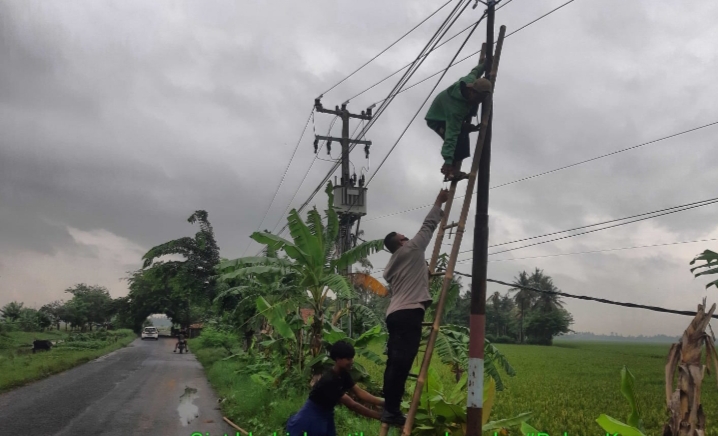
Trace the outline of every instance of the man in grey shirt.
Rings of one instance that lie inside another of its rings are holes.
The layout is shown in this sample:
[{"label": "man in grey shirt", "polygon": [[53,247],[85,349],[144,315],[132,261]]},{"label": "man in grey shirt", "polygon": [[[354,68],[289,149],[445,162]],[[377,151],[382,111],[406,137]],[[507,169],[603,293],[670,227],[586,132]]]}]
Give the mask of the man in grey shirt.
[{"label": "man in grey shirt", "polygon": [[448,200],[449,192],[443,189],[437,197],[433,207],[426,217],[421,228],[414,238],[410,240],[403,235],[393,232],[387,235],[384,240],[384,245],[392,255],[382,275],[391,287],[391,299],[387,312],[386,322],[389,335],[387,364],[384,376],[384,387],[385,405],[381,421],[389,424],[402,426],[406,420],[400,409],[400,403],[405,391],[405,383],[420,345],[422,325],[425,310],[433,302],[429,293],[428,268],[425,259],[425,252],[436,228],[443,216],[441,205]]}]

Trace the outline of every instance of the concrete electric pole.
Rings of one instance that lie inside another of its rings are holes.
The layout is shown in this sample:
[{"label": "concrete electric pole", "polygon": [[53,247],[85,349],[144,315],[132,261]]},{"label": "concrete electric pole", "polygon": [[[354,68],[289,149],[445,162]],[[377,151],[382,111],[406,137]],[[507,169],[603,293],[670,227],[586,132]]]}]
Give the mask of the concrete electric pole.
[{"label": "concrete electric pole", "polygon": [[[334,185],[334,206],[339,217],[340,227],[338,245],[339,256],[354,247],[351,229],[354,223],[366,214],[366,191],[363,174],[358,180],[356,173],[350,176],[350,144],[365,144],[365,153],[368,158],[371,141],[353,140],[349,137],[349,123],[351,118],[369,121],[372,117],[371,108],[358,114],[352,114],[346,109],[347,103],[342,104],[341,109],[337,106],[334,110],[324,109],[318,97],[315,101],[315,108],[317,112],[330,114],[340,117],[342,121],[342,134],[340,138],[317,135],[315,141],[315,154],[317,150],[318,140],[327,140],[327,153],[330,153],[331,142],[335,141],[341,143],[341,176],[340,183]],[[351,273],[351,266],[340,272],[348,278]],[[349,337],[352,337],[351,312],[349,311]],[[348,303],[349,310],[351,306],[351,299]]]}]

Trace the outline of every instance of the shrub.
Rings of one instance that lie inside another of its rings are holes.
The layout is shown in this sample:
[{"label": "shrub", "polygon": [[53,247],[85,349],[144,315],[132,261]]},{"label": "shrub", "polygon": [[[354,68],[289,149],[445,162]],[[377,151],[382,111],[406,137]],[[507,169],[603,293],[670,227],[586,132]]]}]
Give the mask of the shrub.
[{"label": "shrub", "polygon": [[222,348],[231,353],[231,349],[239,345],[238,339],[233,335],[224,331],[220,331],[210,327],[203,329],[201,334],[197,339],[201,348]]}]

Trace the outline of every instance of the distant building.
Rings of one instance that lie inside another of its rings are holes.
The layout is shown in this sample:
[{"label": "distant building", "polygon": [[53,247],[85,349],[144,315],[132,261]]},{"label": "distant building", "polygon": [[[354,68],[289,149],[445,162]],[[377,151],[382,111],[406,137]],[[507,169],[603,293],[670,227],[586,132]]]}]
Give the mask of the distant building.
[{"label": "distant building", "polygon": [[189,326],[188,337],[190,338],[194,338],[200,335],[203,325],[202,323],[195,323],[197,324],[192,324]]}]

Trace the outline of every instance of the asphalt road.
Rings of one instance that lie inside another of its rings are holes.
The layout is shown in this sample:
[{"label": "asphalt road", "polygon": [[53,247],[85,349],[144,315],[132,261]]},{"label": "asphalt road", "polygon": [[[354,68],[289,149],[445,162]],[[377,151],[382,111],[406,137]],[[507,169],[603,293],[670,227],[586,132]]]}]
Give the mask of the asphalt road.
[{"label": "asphalt road", "polygon": [[189,436],[200,431],[202,436],[235,435],[234,431],[223,421],[216,396],[206,379],[203,369],[192,353],[186,354],[172,353],[176,340],[162,337],[159,341],[137,339],[126,347],[62,373],[0,395],[0,435],[71,436],[85,435],[106,436],[150,435],[155,436]]}]

